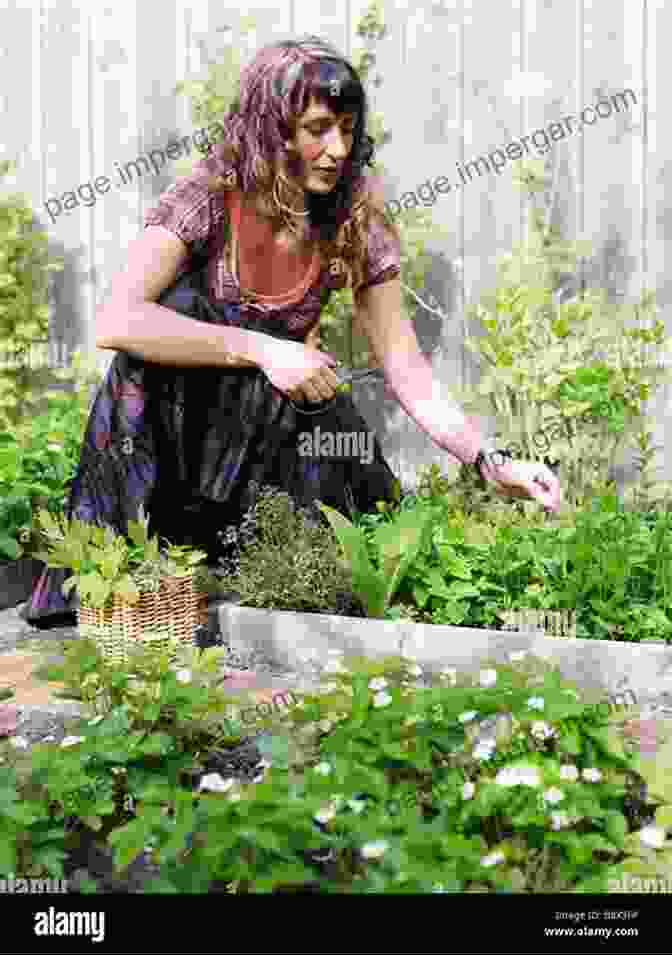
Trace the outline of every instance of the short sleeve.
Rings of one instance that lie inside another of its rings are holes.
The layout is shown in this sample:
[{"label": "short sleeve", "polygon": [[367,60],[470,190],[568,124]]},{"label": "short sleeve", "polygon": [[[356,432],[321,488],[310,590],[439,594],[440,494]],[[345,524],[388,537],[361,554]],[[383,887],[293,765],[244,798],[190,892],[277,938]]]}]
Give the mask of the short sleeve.
[{"label": "short sleeve", "polygon": [[[400,242],[385,223],[382,214],[374,211],[370,218],[367,255],[364,271],[364,280],[358,291],[360,292],[369,287],[399,277],[401,270],[401,249]],[[368,177],[367,182],[367,188],[378,204],[384,202],[379,178]]]},{"label": "short sleeve", "polygon": [[179,179],[161,195],[156,205],[144,215],[144,226],[160,225],[167,229],[188,245],[207,238],[210,234],[212,226],[210,207],[210,195],[204,183],[194,180],[193,175]]},{"label": "short sleeve", "polygon": [[226,212],[222,202],[216,203],[208,185],[210,177],[224,175],[232,168],[231,162],[223,159],[220,149],[215,146],[208,157],[197,162],[189,175],[179,179],[160,196],[156,205],[146,212],[144,218],[144,226],[160,225],[172,232],[188,245],[200,240],[206,240],[212,233],[217,224],[214,220],[219,219]]}]

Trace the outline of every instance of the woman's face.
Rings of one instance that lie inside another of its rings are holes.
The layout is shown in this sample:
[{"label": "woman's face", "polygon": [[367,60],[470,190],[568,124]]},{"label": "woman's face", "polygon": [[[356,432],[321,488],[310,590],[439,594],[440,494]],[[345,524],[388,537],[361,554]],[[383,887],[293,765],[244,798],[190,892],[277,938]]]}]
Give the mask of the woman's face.
[{"label": "woman's face", "polygon": [[297,160],[296,167],[296,176],[301,182],[305,190],[317,193],[326,194],[333,189],[343,171],[344,162],[352,150],[357,116],[354,112],[343,113],[337,116],[325,105],[317,104],[312,97],[309,106],[297,123],[296,134],[289,143]]}]

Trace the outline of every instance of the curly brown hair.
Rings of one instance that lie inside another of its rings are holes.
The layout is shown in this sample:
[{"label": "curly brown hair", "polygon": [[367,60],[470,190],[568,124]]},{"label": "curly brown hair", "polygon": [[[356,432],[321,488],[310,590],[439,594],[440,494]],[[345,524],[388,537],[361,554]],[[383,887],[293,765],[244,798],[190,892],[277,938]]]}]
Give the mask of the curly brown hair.
[{"label": "curly brown hair", "polygon": [[215,192],[237,185],[246,193],[259,195],[259,208],[271,221],[274,230],[285,227],[295,236],[301,235],[305,217],[290,212],[301,205],[303,187],[282,174],[281,160],[286,156],[285,140],[293,138],[299,118],[306,111],[312,98],[338,114],[351,110],[357,114],[353,145],[337,185],[325,196],[305,191],[305,202],[312,239],[316,240],[323,263],[339,260],[342,264],[342,288],[352,288],[354,296],[363,283],[371,219],[377,216],[395,239],[400,240],[398,228],[385,206],[380,185],[363,174],[364,165],[373,165],[374,140],[365,132],[368,110],[366,93],[354,68],[332,45],[313,35],[297,40],[283,41],[263,47],[241,73],[237,97],[222,124],[225,139],[216,146],[216,153],[223,162],[222,172],[207,179],[208,188]]}]

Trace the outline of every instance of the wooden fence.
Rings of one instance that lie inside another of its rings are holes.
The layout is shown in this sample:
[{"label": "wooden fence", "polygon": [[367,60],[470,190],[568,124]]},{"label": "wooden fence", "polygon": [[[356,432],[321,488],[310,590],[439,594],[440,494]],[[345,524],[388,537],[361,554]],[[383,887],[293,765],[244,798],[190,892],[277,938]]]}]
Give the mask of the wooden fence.
[{"label": "wooden fence", "polygon": [[[418,306],[417,329],[422,346],[435,347],[435,368],[446,383],[476,383],[477,369],[464,343],[464,307],[494,285],[496,259],[524,235],[524,205],[507,168],[482,174],[469,163],[528,135],[530,155],[545,155],[540,130],[589,108],[583,132],[550,144],[558,154],[560,193],[557,214],[567,238],[590,238],[595,256],[586,266],[586,280],[607,290],[614,301],[635,301],[643,288],[653,289],[669,332],[666,256],[672,224],[666,186],[672,171],[658,123],[658,92],[671,88],[665,78],[672,58],[656,56],[672,30],[672,7],[661,0],[445,0],[383,3],[389,33],[375,48],[381,84],[372,90],[372,107],[382,114],[393,138],[378,154],[387,171],[390,199],[413,190],[449,234],[434,249],[426,295],[434,295],[450,317],[437,326],[435,316]],[[218,62],[228,43],[239,43],[241,16],[255,16],[258,27],[244,50],[244,61],[267,42],[309,32],[326,37],[351,56],[361,43],[355,29],[367,6],[359,0],[308,2],[280,0],[245,8],[218,0],[164,0],[163,4],[60,0],[6,0],[0,9],[0,111],[3,133],[0,157],[18,162],[15,181],[2,187],[29,195],[38,224],[49,232],[51,253],[64,257],[66,268],[53,281],[51,339],[59,349],[84,348],[106,369],[113,354],[94,349],[95,310],[124,261],[126,247],[142,228],[143,213],[179,174],[172,164],[119,185],[119,167],[192,132],[188,98],[173,95],[177,81],[205,77],[209,62]],[[399,407],[363,402],[362,409],[380,435],[389,462],[405,482],[412,481],[418,466],[435,461],[445,468],[455,460],[435,447]],[[658,477],[671,479],[666,387],[650,405],[656,443],[663,446]],[[425,183],[441,176],[464,187],[432,198]],[[90,184],[105,175],[115,187],[99,196]],[[619,109],[605,107],[628,89],[636,98]],[[619,480],[633,473],[625,462]]]}]

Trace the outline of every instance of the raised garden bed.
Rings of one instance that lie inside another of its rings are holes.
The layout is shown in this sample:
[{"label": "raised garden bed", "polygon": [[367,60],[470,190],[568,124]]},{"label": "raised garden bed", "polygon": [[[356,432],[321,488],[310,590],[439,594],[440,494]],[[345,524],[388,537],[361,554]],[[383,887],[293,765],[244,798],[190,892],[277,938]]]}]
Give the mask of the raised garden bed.
[{"label": "raised garden bed", "polygon": [[[85,890],[96,886],[112,892],[285,892],[378,893],[421,892],[603,892],[625,872],[666,874],[669,863],[672,793],[647,787],[634,759],[567,685],[539,661],[481,671],[474,680],[463,674],[429,675],[415,662],[397,655],[331,660],[320,689],[266,724],[266,734],[236,727],[236,716],[229,714],[224,737],[210,718],[217,708],[207,655],[191,659],[188,671],[169,674],[167,664],[133,668],[133,686],[124,684],[120,669],[91,668],[90,651],[80,646],[69,650],[68,681],[86,690],[100,715],[73,728],[59,747],[45,745],[12,761],[7,747],[2,778],[8,797],[16,783],[20,812],[7,811],[3,841],[21,851],[14,870],[40,876],[46,863]],[[94,676],[105,692],[115,688],[113,706],[95,694]],[[498,721],[513,716],[508,732]]]}]

